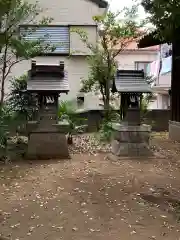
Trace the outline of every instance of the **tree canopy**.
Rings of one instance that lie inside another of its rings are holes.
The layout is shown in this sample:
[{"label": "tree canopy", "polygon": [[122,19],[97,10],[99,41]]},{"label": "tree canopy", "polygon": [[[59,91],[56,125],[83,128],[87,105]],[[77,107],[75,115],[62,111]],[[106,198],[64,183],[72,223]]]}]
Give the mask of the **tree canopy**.
[{"label": "tree canopy", "polygon": [[149,13],[149,19],[152,24],[156,27],[157,31],[158,38],[166,40],[167,42],[171,41],[175,29],[179,29],[180,27],[180,1],[178,0],[142,0],[141,4],[144,8],[147,13]]},{"label": "tree canopy", "polygon": [[105,110],[109,109],[110,101],[110,91],[113,87],[115,73],[118,67],[116,61],[116,57],[123,52],[126,48],[132,41],[135,41],[144,34],[141,30],[143,23],[136,21],[138,5],[134,5],[131,9],[123,9],[123,11],[115,13],[108,11],[105,15],[101,16],[94,16],[94,20],[98,27],[98,42],[94,45],[89,42],[88,35],[80,29],[76,29],[76,32],[80,35],[81,39],[90,50],[91,50],[92,54],[88,57],[89,67],[89,74],[88,78],[82,81],[82,92],[90,92],[94,90],[99,90],[102,96]]},{"label": "tree canopy", "polygon": [[37,3],[32,4],[27,1],[21,0],[0,0],[0,24],[1,28],[0,35],[0,40],[1,60],[0,64],[1,84],[1,92],[0,105],[2,105],[4,101],[5,91],[4,92],[5,86],[5,81],[11,71],[13,66],[21,61],[29,59],[38,55],[43,52],[50,52],[54,50],[54,46],[50,46],[50,44],[46,43],[44,38],[32,41],[26,40],[25,36],[31,34],[36,29],[25,29],[24,34],[20,34],[20,26],[23,24],[32,24],[41,25],[50,23],[52,19],[50,18],[42,18],[42,20],[37,22],[36,17],[43,11]]}]

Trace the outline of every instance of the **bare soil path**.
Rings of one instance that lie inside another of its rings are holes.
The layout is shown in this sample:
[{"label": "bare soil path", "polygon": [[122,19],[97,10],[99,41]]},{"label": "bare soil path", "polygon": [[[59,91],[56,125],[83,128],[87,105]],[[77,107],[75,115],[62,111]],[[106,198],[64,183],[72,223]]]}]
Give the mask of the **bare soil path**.
[{"label": "bare soil path", "polygon": [[0,233],[4,236],[14,240],[31,239],[44,240],[42,239],[55,240],[61,239],[70,240],[87,240],[91,239],[96,240],[147,240],[151,239],[164,240],[180,240],[180,223],[177,221],[180,214],[178,214],[180,195],[180,145],[169,141],[166,134],[155,134],[152,139],[152,147],[159,153],[159,158],[135,160],[126,159],[114,160],[108,157],[108,153],[102,153],[90,155],[87,153],[73,155],[72,160],[68,161],[24,162],[4,166],[0,166]]}]

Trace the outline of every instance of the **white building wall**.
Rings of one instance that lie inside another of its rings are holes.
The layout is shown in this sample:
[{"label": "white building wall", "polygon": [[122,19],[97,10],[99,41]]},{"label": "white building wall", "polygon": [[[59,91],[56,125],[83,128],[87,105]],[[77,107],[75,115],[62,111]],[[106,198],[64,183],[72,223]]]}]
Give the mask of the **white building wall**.
[{"label": "white building wall", "polygon": [[[100,15],[103,13],[104,9],[100,8],[94,3],[88,0],[59,0],[61,1],[53,0],[40,0],[38,1],[40,5],[43,10],[41,14],[39,15],[37,19],[41,19],[43,16],[48,17],[52,17],[53,19],[52,23],[50,24],[63,25],[68,25],[66,24],[75,25],[94,25],[94,21],[93,21],[92,17],[96,15]],[[34,3],[38,2],[36,0],[29,0],[29,2]]]},{"label": "white building wall", "polygon": [[168,109],[169,107],[170,102],[169,101],[170,98],[168,94],[157,94],[157,109]]},{"label": "white building wall", "polygon": [[122,69],[131,70],[135,69],[135,62],[152,62],[156,60],[157,58],[157,52],[155,51],[145,51],[136,50],[132,51],[127,51],[121,52],[116,58],[117,63],[118,61],[118,65],[119,69]]},{"label": "white building wall", "polygon": [[167,88],[170,88],[171,86],[171,72],[169,72],[167,73],[159,76],[159,77],[156,81],[156,86]]},{"label": "white building wall", "polygon": [[[172,66],[172,64],[170,67],[170,64],[166,65],[165,63],[165,70],[166,68],[167,72],[168,73],[160,74],[158,78],[156,78],[155,83],[153,89],[156,94],[157,94],[157,98],[155,102],[154,103],[155,109],[168,109],[170,106],[170,97],[168,93],[168,91],[171,87],[171,71],[167,71],[170,70]],[[171,45],[163,44],[160,48],[160,53],[157,59],[155,60],[159,60],[158,59],[163,61],[170,57],[172,53],[170,52],[172,48],[172,46]]]},{"label": "white building wall", "polygon": [[[52,25],[74,25],[74,27],[80,27],[86,32],[87,32],[90,43],[96,43],[97,37],[97,26],[93,20],[93,16],[103,14],[105,10],[101,8],[96,4],[88,0],[59,0],[61,1],[53,0],[39,0],[39,3],[43,11],[38,17],[37,20],[39,20],[44,16],[53,18]],[[86,60],[86,56],[75,56],[69,57],[53,56],[51,57],[45,56],[43,57],[37,57],[34,59],[38,62],[51,64],[58,63],[62,59],[65,63],[65,68],[68,72],[68,78],[70,87],[70,91],[68,95],[62,95],[61,99],[68,100],[72,99],[76,99],[78,93],[80,89],[80,83],[82,78],[88,78],[88,65]],[[10,90],[10,80],[14,77],[20,76],[28,71],[31,67],[31,60],[27,61],[24,61],[16,65],[12,68],[9,76],[5,84],[5,93],[7,97]],[[77,34],[72,31],[72,28],[70,28],[70,48],[74,55],[82,55],[89,54],[89,50],[85,47]],[[89,94],[85,102],[86,108],[93,107],[97,106],[97,96],[92,96],[92,94]],[[37,0],[30,0],[31,3],[35,3]]]},{"label": "white building wall", "polygon": [[97,41],[97,28],[98,27],[89,25],[90,26],[74,26],[70,27],[70,51],[72,55],[89,55],[93,53],[91,51],[82,40],[80,36],[76,31],[79,30],[86,34],[88,38],[88,43],[95,45]]}]

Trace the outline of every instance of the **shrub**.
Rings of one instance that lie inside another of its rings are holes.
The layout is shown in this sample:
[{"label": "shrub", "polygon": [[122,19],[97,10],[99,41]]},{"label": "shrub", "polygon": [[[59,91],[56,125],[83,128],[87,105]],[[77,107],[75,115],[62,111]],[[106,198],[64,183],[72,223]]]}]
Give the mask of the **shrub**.
[{"label": "shrub", "polygon": [[8,100],[8,104],[10,108],[14,113],[15,116],[20,119],[31,120],[36,113],[38,109],[37,95],[35,94],[33,94],[27,91],[27,74],[24,74],[18,78],[14,78],[11,82],[11,91]]},{"label": "shrub", "polygon": [[73,102],[69,101],[61,101],[59,107],[58,116],[60,121],[66,120],[67,121],[69,125],[68,136],[68,143],[70,144],[74,143],[73,142],[72,136],[78,132],[78,130],[81,130],[81,125],[83,125],[86,120],[85,118],[82,118],[78,116],[77,109],[74,105]]},{"label": "shrub", "polygon": [[10,110],[7,105],[4,105],[4,106],[0,108],[0,159],[3,160],[7,157],[7,148],[9,133],[9,129],[13,121],[12,114]]}]

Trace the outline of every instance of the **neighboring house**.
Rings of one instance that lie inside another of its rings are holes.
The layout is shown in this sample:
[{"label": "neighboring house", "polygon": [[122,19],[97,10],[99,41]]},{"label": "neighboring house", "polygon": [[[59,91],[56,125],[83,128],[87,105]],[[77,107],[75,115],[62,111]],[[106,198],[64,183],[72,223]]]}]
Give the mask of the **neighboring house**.
[{"label": "neighboring house", "polygon": [[[119,55],[117,55],[116,59],[119,71],[120,70],[144,70],[145,73],[145,75],[148,70],[148,66],[149,64],[157,59],[159,52],[159,46],[155,46],[146,48],[139,49],[136,41],[132,41],[126,46],[124,50],[119,53]],[[112,104],[116,107],[118,107],[119,109],[120,100],[117,94],[113,100]]]},{"label": "neighboring house", "polygon": [[155,46],[146,48],[138,49],[137,42],[135,41],[133,41],[128,44],[128,45],[116,58],[117,64],[118,62],[118,67],[119,69],[132,70],[141,70],[143,69],[146,74],[148,64],[157,59],[158,54],[159,50],[159,46]]},{"label": "neighboring house", "polygon": [[[169,109],[170,107],[170,98],[169,91],[171,87],[171,79],[172,59],[172,46],[167,44],[164,44],[160,46],[160,47],[158,56],[155,62],[152,62],[149,67],[153,69],[153,65],[156,63],[158,66],[159,64],[159,71],[157,75],[156,75],[154,79],[154,83],[152,87],[153,90],[156,95],[156,99],[153,102],[150,107],[152,109]],[[150,74],[151,75],[154,73]]]},{"label": "neighboring house", "polygon": [[116,57],[117,65],[118,63],[118,68],[122,70],[144,70],[145,74],[147,73],[149,64],[157,59],[159,51],[159,46],[155,46],[146,48],[139,49],[136,41],[133,41],[128,44],[128,46]]},{"label": "neighboring house", "polygon": [[[59,0],[61,1],[53,0],[39,0],[40,7],[45,10],[37,17],[40,18],[43,16],[48,17],[52,17],[53,19],[52,24],[45,26],[39,26],[36,31],[31,34],[31,39],[37,39],[47,34],[50,36],[51,41],[54,44],[60,44],[53,53],[42,55],[35,58],[37,63],[54,64],[64,61],[65,65],[65,70],[67,71],[70,90],[69,95],[62,95],[61,98],[66,100],[73,99],[77,100],[79,89],[80,91],[80,83],[82,78],[87,78],[88,74],[88,65],[86,59],[87,55],[91,54],[89,48],[88,50],[81,40],[78,34],[72,31],[74,27],[75,28],[80,28],[87,32],[89,41],[95,45],[97,41],[97,27],[96,23],[91,19],[96,15],[100,15],[104,14],[107,10],[108,5],[106,1],[102,0]],[[24,61],[14,66],[9,77],[10,79],[13,75],[17,77],[28,71],[31,67],[31,61]],[[85,108],[97,108],[97,97],[92,94],[88,94],[81,98],[81,100],[84,100]],[[9,84],[6,84],[6,93],[9,89]],[[33,3],[37,2],[34,0],[29,0]],[[24,26],[22,24],[21,28],[22,30]]]}]

